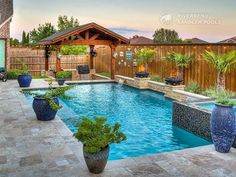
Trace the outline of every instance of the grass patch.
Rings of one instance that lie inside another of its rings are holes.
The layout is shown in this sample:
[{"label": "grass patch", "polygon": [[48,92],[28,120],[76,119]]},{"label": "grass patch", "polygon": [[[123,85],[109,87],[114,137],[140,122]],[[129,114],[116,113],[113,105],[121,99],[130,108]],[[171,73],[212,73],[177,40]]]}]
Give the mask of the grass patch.
[{"label": "grass patch", "polygon": [[96,73],[103,76],[111,78],[109,77],[111,77],[111,73],[107,72],[99,72],[101,73]]},{"label": "grass patch", "polygon": [[160,76],[156,75],[152,75],[151,77],[151,81],[159,82],[163,82],[163,80]]},{"label": "grass patch", "polygon": [[32,76],[33,79],[44,79],[48,78],[48,76]]},{"label": "grass patch", "polygon": [[194,81],[190,81],[187,85],[186,84],[185,91],[198,94],[202,94],[203,90],[201,88],[198,84],[198,83]]}]

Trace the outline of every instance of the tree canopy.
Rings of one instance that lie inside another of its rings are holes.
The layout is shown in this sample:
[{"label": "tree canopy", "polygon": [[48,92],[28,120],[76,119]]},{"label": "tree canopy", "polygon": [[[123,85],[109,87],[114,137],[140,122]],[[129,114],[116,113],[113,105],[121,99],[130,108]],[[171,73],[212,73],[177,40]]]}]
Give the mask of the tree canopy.
[{"label": "tree canopy", "polygon": [[161,28],[162,29],[157,29],[154,34],[153,37],[154,43],[178,43],[182,42],[182,41],[181,37],[180,39],[178,33],[174,30],[167,29]]},{"label": "tree canopy", "polygon": [[42,25],[40,24],[37,29],[33,29],[30,33],[30,40],[32,44],[35,44],[41,40],[57,32],[56,31],[56,30],[54,26],[50,23],[46,23]]},{"label": "tree canopy", "polygon": [[73,16],[69,19],[65,14],[64,16],[60,16],[59,15],[57,24],[58,30],[59,32],[72,27],[79,26],[79,23],[77,18],[76,20]]}]

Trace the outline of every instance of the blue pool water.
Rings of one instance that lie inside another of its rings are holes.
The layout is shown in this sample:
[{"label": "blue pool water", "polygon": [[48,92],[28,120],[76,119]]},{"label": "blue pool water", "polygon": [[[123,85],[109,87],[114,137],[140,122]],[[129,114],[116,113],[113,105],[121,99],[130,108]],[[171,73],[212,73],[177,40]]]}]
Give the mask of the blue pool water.
[{"label": "blue pool water", "polygon": [[[215,106],[215,102],[214,101],[210,101],[208,102],[194,103],[195,105],[204,109],[208,111],[212,112],[212,111]],[[236,115],[236,107],[234,107],[234,111]]]},{"label": "blue pool water", "polygon": [[[76,86],[67,93],[75,98],[71,100],[59,100],[64,107],[58,113],[59,116],[72,132],[76,132],[76,125],[79,120],[81,120],[82,116],[87,116],[91,118],[95,115],[98,116],[104,116],[108,118],[109,123],[119,122],[122,126],[121,128],[127,137],[127,141],[120,144],[115,144],[111,145],[110,160],[118,159],[165,152],[170,151],[177,150],[211,144],[207,141],[172,125],[172,100],[166,98],[161,94],[147,90],[140,90],[130,87],[112,83],[104,84],[84,84]],[[32,102],[32,98],[28,97],[29,101]]]}]

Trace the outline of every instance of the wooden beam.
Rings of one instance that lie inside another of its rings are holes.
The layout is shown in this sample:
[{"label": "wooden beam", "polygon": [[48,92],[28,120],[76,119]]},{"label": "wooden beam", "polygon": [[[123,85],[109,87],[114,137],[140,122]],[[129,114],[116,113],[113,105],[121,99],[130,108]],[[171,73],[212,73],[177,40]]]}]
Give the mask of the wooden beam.
[{"label": "wooden beam", "polygon": [[116,45],[110,45],[111,51],[111,79],[115,79],[115,63],[116,63],[114,55],[116,51]]},{"label": "wooden beam", "polygon": [[101,35],[98,33],[94,35],[89,39],[91,40],[95,40],[96,39]]},{"label": "wooden beam", "polygon": [[75,40],[71,41],[67,40],[66,41],[62,41],[61,45],[111,45],[112,43],[112,41],[106,40]]},{"label": "wooden beam", "polygon": [[48,71],[49,69],[49,56],[50,46],[46,45],[48,46],[45,46],[45,71]]},{"label": "wooden beam", "polygon": [[84,40],[84,38],[79,34],[77,35],[75,36],[77,36],[79,40]]},{"label": "wooden beam", "polygon": [[85,40],[89,40],[89,31],[86,31],[85,34]]},{"label": "wooden beam", "polygon": [[94,58],[91,52],[94,50],[95,46],[93,45],[88,46],[90,47],[90,69],[94,69]]},{"label": "wooden beam", "polygon": [[61,71],[61,59],[59,58],[58,57],[59,52],[60,54],[60,50],[61,46],[57,45],[56,48],[56,72]]}]

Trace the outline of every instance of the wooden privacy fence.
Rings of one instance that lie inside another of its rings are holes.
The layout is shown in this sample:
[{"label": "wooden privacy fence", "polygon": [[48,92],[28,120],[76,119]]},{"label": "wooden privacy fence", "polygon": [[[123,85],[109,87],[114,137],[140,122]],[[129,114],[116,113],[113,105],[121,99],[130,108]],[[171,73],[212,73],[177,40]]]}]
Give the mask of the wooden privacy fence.
[{"label": "wooden privacy fence", "polygon": [[[36,76],[40,76],[45,69],[45,58],[42,56],[36,56],[32,57],[10,57],[10,69],[22,69],[22,63],[26,64],[28,67],[28,69],[32,75]],[[70,56],[63,56],[61,60],[61,65],[63,69],[67,70],[76,69],[78,64],[88,64],[89,62],[89,57],[88,55],[76,56],[68,55]],[[55,69],[56,65],[56,56],[52,56],[49,60],[49,68],[51,69]]]},{"label": "wooden privacy fence", "polygon": [[[186,85],[191,81],[195,81],[203,88],[208,88],[215,85],[217,75],[216,71],[212,65],[205,61],[202,55],[206,50],[210,50],[214,51],[218,54],[222,54],[228,51],[232,50],[236,50],[236,44],[182,44],[174,45],[122,45],[117,48],[116,69],[116,74],[132,77],[134,77],[134,72],[137,71],[137,67],[133,65],[136,55],[135,56],[136,51],[140,49],[145,47],[157,50],[155,58],[153,62],[149,64],[149,72],[153,75],[157,75],[163,79],[171,75],[169,74],[177,70],[174,64],[162,59],[172,52],[176,52],[184,54],[195,55],[195,60],[190,65],[184,72],[184,81]],[[110,62],[110,58],[104,56],[100,54],[101,58],[96,59],[96,68],[100,72],[110,72],[110,65],[106,64]],[[236,91],[236,69],[232,69],[229,73],[226,74],[226,88],[232,90]],[[109,46],[104,49],[103,47],[102,51],[98,47],[98,53],[103,53],[110,52]],[[128,56],[129,56],[132,55],[131,60]]]}]

